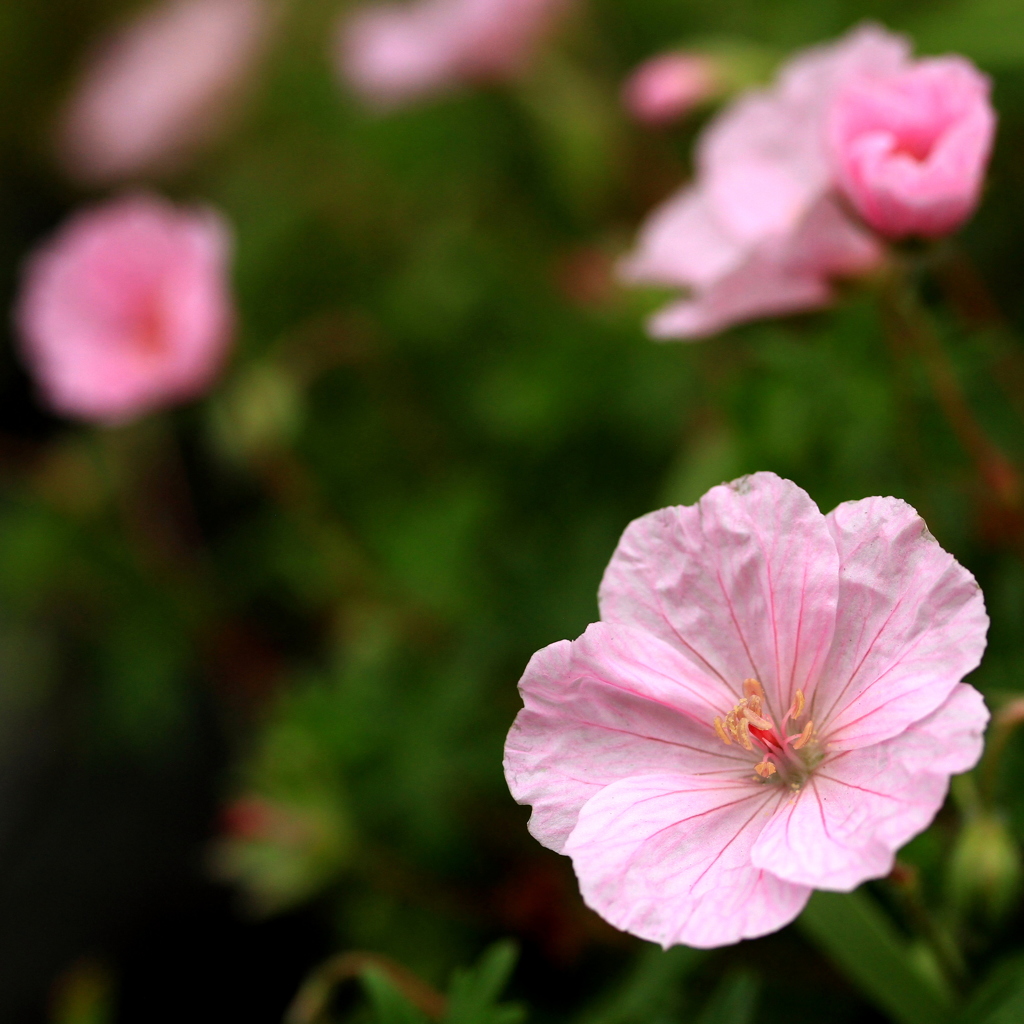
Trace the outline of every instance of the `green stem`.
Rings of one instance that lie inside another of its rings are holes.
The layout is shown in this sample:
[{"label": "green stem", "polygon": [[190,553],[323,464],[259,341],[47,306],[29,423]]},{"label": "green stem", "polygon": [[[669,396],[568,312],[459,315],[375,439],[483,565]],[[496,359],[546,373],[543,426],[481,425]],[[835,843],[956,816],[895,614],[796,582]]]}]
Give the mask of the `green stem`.
[{"label": "green stem", "polygon": [[976,417],[962,389],[954,366],[944,347],[927,311],[921,304],[907,268],[895,262],[882,292],[883,307],[893,330],[903,339],[908,340],[920,356],[937,402],[956,437],[973,462],[978,476],[989,492],[1003,508],[1015,512],[1019,512],[1024,491],[1018,470],[991,439]]}]

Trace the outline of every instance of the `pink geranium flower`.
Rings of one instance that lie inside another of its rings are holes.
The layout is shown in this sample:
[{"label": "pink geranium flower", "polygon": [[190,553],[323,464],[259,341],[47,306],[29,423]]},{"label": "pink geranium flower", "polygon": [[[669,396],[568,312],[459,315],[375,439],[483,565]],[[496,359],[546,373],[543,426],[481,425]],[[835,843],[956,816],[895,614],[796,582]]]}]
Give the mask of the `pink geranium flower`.
[{"label": "pink geranium flower", "polygon": [[77,214],[29,259],[16,314],[24,355],[49,405],[59,413],[88,420],[116,423],[199,394],[208,387],[224,361],[234,316],[226,275],[230,246],[227,224],[211,210],[179,209],[155,197],[135,194]]},{"label": "pink geranium flower", "polygon": [[713,947],[772,932],[798,916],[813,888],[845,891],[890,872],[895,850],[928,825],[945,797],[949,776],[976,764],[988,715],[979,693],[960,680],[980,662],[988,623],[977,582],[932,537],[915,511],[898,499],[876,497],[842,504],[826,517],[800,488],[768,472],[711,489],[695,506],[662,509],[629,525],[600,584],[601,619],[578,639],[554,644],[534,655],[519,686],[525,703],[506,741],[505,771],[514,798],[533,807],[530,830],[540,842],[572,858],[585,901],[615,926],[664,945]]},{"label": "pink geranium flower", "polygon": [[898,74],[878,77],[867,74],[852,79],[841,91],[830,113],[830,139],[840,186],[865,221],[887,237],[898,238],[910,235],[937,237],[956,229],[970,216],[978,202],[995,132],[996,118],[989,99],[990,81],[965,59],[953,56],[920,61]]},{"label": "pink geranium flower", "polygon": [[250,76],[267,40],[272,14],[266,0],[164,0],[150,7],[109,38],[93,54],[59,121],[58,144],[62,161],[72,177],[91,182],[118,180],[173,167],[216,134],[229,116]]},{"label": "pink geranium flower", "polygon": [[986,79],[962,59],[954,57],[912,62],[908,41],[875,25],[864,25],[834,43],[804,51],[786,63],[771,88],[746,93],[714,119],[698,141],[695,180],[653,213],[620,271],[628,282],[684,288],[688,296],[656,314],[647,325],[655,338],[701,338],[752,318],[812,310],[832,302],[835,279],[868,273],[883,261],[886,246],[869,227],[889,237],[941,234],[959,225],[977,203],[994,127]]},{"label": "pink geranium flower", "polygon": [[721,86],[719,70],[715,61],[708,55],[683,51],[672,51],[655,56],[642,63],[627,79],[622,92],[623,105],[636,121],[652,125],[668,124],[679,119],[713,96]]},{"label": "pink geranium flower", "polygon": [[853,31],[835,43],[801,52],[782,68],[773,87],[744,94],[712,121],[697,144],[696,180],[655,211],[642,231],[636,250],[621,267],[627,281],[686,288],[691,296],[656,314],[649,323],[650,334],[659,338],[699,338],[744,320],[820,308],[833,299],[832,279],[867,272],[880,262],[884,248],[844,211],[834,195],[832,167],[826,141],[826,124],[832,101],[844,82],[867,71],[885,75],[900,70],[909,56],[906,40],[869,24]]},{"label": "pink geranium flower", "polygon": [[537,44],[567,4],[567,0],[420,0],[402,4],[372,4],[342,18],[338,31],[338,63],[340,73],[365,101],[386,109],[446,90],[463,83],[510,79],[523,71]]}]

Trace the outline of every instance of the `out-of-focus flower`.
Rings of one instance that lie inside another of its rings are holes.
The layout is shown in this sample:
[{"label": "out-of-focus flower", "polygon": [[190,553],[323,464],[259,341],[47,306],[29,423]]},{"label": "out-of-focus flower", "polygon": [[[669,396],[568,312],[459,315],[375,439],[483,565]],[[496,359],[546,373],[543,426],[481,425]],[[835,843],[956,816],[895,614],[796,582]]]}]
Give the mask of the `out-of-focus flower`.
[{"label": "out-of-focus flower", "polygon": [[131,195],[77,214],[29,258],[16,315],[25,357],[48,403],[60,414],[113,424],[202,393],[210,384],[224,361],[234,318],[226,273],[230,249],[229,230],[220,216],[208,209],[181,209],[153,196]]},{"label": "out-of-focus flower", "polygon": [[278,912],[299,903],[329,883],[343,868],[350,854],[351,838],[346,820],[335,799],[314,790],[301,802],[269,799],[255,794],[243,797],[226,806],[223,817],[223,833],[210,852],[210,868],[215,876],[239,886],[252,912],[261,916]]},{"label": "out-of-focus flower", "polygon": [[933,539],[914,510],[898,499],[876,497],[842,504],[826,517],[800,488],[767,472],[713,488],[696,505],[662,509],[629,525],[605,574],[600,590],[601,620],[576,640],[556,643],[534,655],[519,686],[525,702],[506,743],[505,774],[514,798],[533,807],[529,830],[541,843],[571,856],[586,903],[619,928],[664,945],[717,946],[775,931],[798,915],[813,887],[843,891],[891,871],[895,850],[928,825],[946,795],[950,775],[976,763],[988,714],[979,693],[959,680],[981,660],[988,622],[977,582]]},{"label": "out-of-focus flower", "polygon": [[339,24],[337,50],[339,73],[366,102],[381,108],[393,107],[466,83],[509,79],[523,71],[538,43],[567,5],[567,0],[417,0],[413,3],[369,5],[343,18]]},{"label": "out-of-focus flower", "polygon": [[641,64],[627,79],[623,88],[622,99],[626,110],[638,121],[651,125],[667,124],[683,117],[697,106],[714,96],[720,87],[720,78],[717,65],[713,58],[705,54],[683,51],[674,51],[655,56]]},{"label": "out-of-focus flower", "polygon": [[282,363],[266,360],[249,364],[225,387],[210,406],[210,429],[216,448],[226,459],[242,465],[273,452],[293,438],[301,423],[304,411],[303,395],[296,377]]},{"label": "out-of-focus flower", "polygon": [[993,922],[1005,917],[1018,901],[1021,889],[1022,867],[1019,847],[1002,818],[990,812],[979,812],[968,817],[954,847],[949,867],[950,895],[954,904],[962,911],[977,912]]},{"label": "out-of-focus flower", "polygon": [[996,118],[989,99],[990,83],[971,63],[957,55],[919,61],[896,74],[859,74],[842,88],[831,110],[829,132],[838,178],[843,191],[866,222],[887,237],[898,238],[913,235],[936,237],[954,230],[970,216],[978,201],[995,131]]},{"label": "out-of-focus flower", "polygon": [[95,52],[59,121],[58,150],[68,174],[87,182],[116,181],[173,167],[216,135],[230,115],[250,77],[267,39],[271,16],[266,0],[165,0],[145,12],[109,39]]},{"label": "out-of-focus flower", "polygon": [[891,74],[901,70],[909,54],[905,39],[868,24],[832,44],[804,51],[783,67],[772,88],[745,93],[711,122],[698,143],[696,181],[656,210],[642,232],[636,250],[623,264],[622,275],[630,282],[684,287],[692,296],[654,315],[648,327],[655,338],[698,338],[744,320],[822,307],[832,299],[831,278],[867,272],[882,260],[883,246],[848,216],[834,197],[833,174],[826,142],[826,122],[833,98],[850,77],[866,73]]}]

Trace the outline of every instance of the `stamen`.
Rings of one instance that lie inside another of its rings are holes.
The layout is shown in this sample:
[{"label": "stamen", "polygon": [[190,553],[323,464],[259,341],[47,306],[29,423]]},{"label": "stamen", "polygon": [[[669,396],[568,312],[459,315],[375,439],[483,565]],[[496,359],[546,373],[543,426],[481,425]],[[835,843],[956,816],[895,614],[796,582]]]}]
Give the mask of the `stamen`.
[{"label": "stamen", "polygon": [[796,719],[802,716],[805,706],[805,700],[804,695],[801,689],[796,689],[793,702],[787,716],[788,718]]},{"label": "stamen", "polygon": [[766,779],[775,774],[777,770],[774,764],[770,761],[766,759],[755,765],[755,772],[761,777]]},{"label": "stamen", "polygon": [[736,733],[737,738],[740,743],[746,750],[751,751],[754,749],[749,730],[749,721],[744,717],[737,722]]},{"label": "stamen", "polygon": [[796,737],[791,739],[791,745],[793,749],[798,750],[805,746],[812,738],[814,730],[813,725],[813,721],[808,721],[801,733]]},{"label": "stamen", "polygon": [[723,726],[722,717],[716,716],[713,723],[715,731],[719,738],[727,745],[732,745],[732,739]]},{"label": "stamen", "polygon": [[752,678],[747,678],[743,684],[743,690],[744,694],[747,698],[756,697],[760,699],[764,699],[764,692],[759,680]]},{"label": "stamen", "polygon": [[773,722],[762,715],[761,699],[754,694],[745,700],[746,706],[743,711],[743,717],[752,725],[756,728],[764,730],[769,730],[773,728]]}]

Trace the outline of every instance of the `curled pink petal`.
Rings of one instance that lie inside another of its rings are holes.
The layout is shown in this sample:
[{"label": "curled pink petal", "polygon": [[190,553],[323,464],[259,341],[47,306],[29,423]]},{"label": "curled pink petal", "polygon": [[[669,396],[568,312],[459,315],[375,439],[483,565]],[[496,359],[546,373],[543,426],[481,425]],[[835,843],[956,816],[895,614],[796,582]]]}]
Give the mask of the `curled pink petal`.
[{"label": "curled pink petal", "polygon": [[664,509],[629,524],[599,590],[602,620],[576,641],[559,643],[537,654],[520,683],[525,705],[508,737],[505,770],[514,798],[535,807],[530,829],[542,842],[571,856],[586,902],[616,926],[665,945],[715,946],[769,932],[794,919],[813,887],[845,891],[889,871],[898,847],[927,826],[945,798],[950,775],[973,767],[980,755],[988,713],[978,692],[959,681],[978,664],[988,624],[977,583],[928,533],[912,508],[893,498],[847,502],[825,517],[802,490],[768,472],[714,488],[695,506]]},{"label": "curled pink petal", "polygon": [[955,230],[970,216],[978,202],[993,141],[996,118],[989,99],[990,81],[965,59],[953,56],[919,61],[899,73],[882,76],[863,74],[848,81],[838,96],[831,112],[829,131],[834,162],[840,186],[862,217],[882,234],[896,239],[909,235],[937,237]]},{"label": "curled pink petal", "polygon": [[267,0],[164,0],[145,10],[93,54],[60,119],[57,146],[68,174],[88,182],[116,181],[173,167],[214,136],[231,113],[264,48],[272,19]]},{"label": "curled pink petal", "polygon": [[231,238],[226,223],[213,211],[180,209],[155,197],[135,194],[77,214],[34,254],[27,263],[16,315],[24,356],[47,402],[60,414],[114,424],[203,393],[224,363],[234,315],[226,277]]}]

